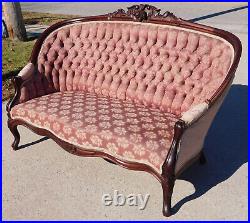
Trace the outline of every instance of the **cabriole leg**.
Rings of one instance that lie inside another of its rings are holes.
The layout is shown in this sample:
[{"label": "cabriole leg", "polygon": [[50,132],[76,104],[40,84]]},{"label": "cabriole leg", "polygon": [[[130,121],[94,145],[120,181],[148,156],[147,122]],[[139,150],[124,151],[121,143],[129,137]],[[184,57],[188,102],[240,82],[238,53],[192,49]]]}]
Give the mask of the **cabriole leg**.
[{"label": "cabriole leg", "polygon": [[163,214],[164,216],[169,217],[171,214],[171,201],[173,190],[174,184],[174,180],[163,180],[162,182],[163,198]]},{"label": "cabriole leg", "polygon": [[18,145],[20,141],[20,135],[17,128],[17,125],[13,124],[10,119],[8,122],[8,126],[10,130],[14,137],[14,142],[13,140],[12,146],[13,150],[18,150]]}]

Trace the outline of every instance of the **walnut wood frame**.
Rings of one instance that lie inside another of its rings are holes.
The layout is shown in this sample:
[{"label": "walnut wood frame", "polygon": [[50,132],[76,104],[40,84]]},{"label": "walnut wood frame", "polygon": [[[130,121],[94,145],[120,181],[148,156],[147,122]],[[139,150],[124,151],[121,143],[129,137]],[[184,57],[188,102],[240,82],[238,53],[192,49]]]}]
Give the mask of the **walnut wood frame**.
[{"label": "walnut wood frame", "polygon": [[[185,130],[189,128],[181,119],[177,121],[174,128],[174,135],[170,149],[162,168],[162,174],[160,174],[151,167],[145,164],[121,160],[103,152],[86,150],[78,147],[62,140],[48,130],[36,127],[19,119],[11,119],[10,112],[13,106],[17,104],[21,94],[20,90],[25,81],[19,76],[12,78],[15,89],[15,95],[8,103],[6,107],[8,118],[8,126],[14,137],[14,141],[12,145],[13,149],[17,151],[20,138],[17,128],[18,124],[25,126],[37,134],[51,138],[59,145],[68,152],[78,156],[101,157],[110,162],[132,170],[145,171],[150,173],[161,183],[163,191],[163,216],[171,216],[171,199],[175,181],[182,171],[185,169],[195,161],[199,160],[201,164],[205,164],[206,160],[203,152],[201,152],[193,159],[189,162],[177,173],[175,173],[175,167],[177,156],[178,145]],[[232,81],[235,72],[238,65],[242,49],[240,41],[236,36],[226,31],[186,21],[177,17],[170,12],[160,13],[161,10],[146,4],[141,4],[129,7],[127,13],[123,9],[104,15],[78,18],[64,21],[54,24],[44,31],[40,37],[36,42],[30,58],[30,62],[36,65],[38,56],[43,42],[50,33],[59,28],[71,24],[76,24],[81,22],[96,21],[135,21],[140,22],[174,26],[181,27],[206,33],[218,36],[228,41],[233,46],[234,52],[234,59],[230,69],[223,83],[214,94],[207,102],[210,109],[213,105],[222,95],[224,91]],[[202,117],[196,121],[196,122],[203,118]]]}]

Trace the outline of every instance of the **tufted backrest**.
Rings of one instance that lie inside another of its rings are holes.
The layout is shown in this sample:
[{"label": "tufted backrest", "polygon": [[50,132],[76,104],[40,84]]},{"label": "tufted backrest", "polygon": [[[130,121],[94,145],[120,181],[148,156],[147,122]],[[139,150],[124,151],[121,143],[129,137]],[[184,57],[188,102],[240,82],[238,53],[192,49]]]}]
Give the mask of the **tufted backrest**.
[{"label": "tufted backrest", "polygon": [[230,67],[233,56],[232,46],[223,39],[213,36],[180,28],[146,23],[101,21],[103,22],[92,22],[78,23],[62,27],[51,33],[45,40],[38,57],[38,71],[40,75],[45,76],[50,86],[57,91],[86,91],[126,100],[130,100],[167,111],[178,115],[191,107],[204,101],[212,96],[222,83]]}]

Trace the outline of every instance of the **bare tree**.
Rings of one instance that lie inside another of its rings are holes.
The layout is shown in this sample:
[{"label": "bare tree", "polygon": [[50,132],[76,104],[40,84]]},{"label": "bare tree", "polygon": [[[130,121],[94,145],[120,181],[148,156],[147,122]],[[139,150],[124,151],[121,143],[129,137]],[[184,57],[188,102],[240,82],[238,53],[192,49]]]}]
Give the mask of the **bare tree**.
[{"label": "bare tree", "polygon": [[20,3],[18,2],[4,2],[6,3],[1,3],[3,4],[3,8],[4,16],[7,28],[8,34],[11,39],[18,39],[22,41],[25,41],[27,37],[22,15]]}]

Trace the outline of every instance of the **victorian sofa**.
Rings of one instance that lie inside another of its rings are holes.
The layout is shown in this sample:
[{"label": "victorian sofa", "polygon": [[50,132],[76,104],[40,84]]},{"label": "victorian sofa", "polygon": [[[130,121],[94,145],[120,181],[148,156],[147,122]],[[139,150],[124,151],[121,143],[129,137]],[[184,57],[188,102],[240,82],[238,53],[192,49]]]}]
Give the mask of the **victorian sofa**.
[{"label": "victorian sofa", "polygon": [[228,32],[183,20],[168,12],[162,14],[156,7],[141,4],[129,7],[127,11],[120,9],[111,14],[73,19],[57,23],[48,28],[36,42],[29,62],[13,80],[15,87],[15,96],[7,103],[8,127],[14,136],[13,149],[17,150],[20,139],[17,126],[23,125],[40,135],[47,136],[52,139],[68,152],[79,156],[100,157],[110,162],[132,170],[146,171],[154,175],[162,185],[163,193],[163,214],[168,217],[171,213],[171,198],[175,180],[184,169],[196,160],[204,163],[205,159],[202,149],[206,134],[219,108],[231,85],[241,54],[241,43],[237,37]]}]

